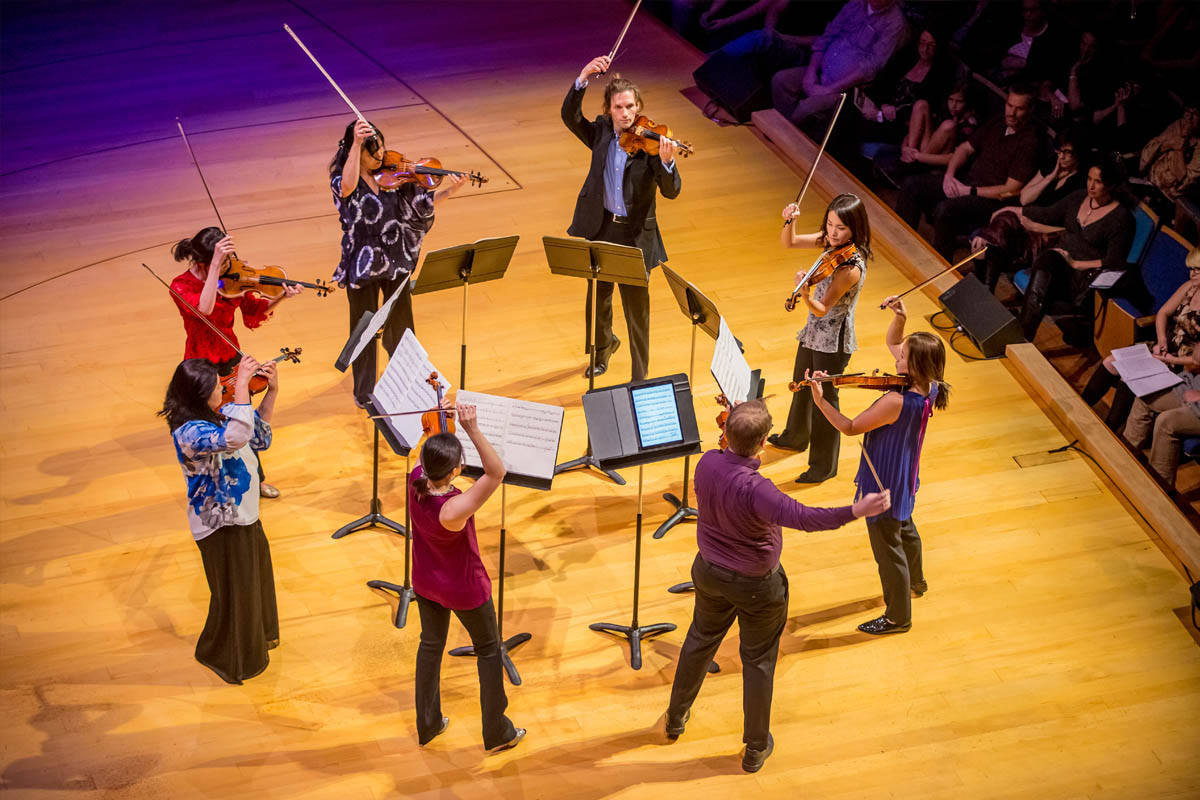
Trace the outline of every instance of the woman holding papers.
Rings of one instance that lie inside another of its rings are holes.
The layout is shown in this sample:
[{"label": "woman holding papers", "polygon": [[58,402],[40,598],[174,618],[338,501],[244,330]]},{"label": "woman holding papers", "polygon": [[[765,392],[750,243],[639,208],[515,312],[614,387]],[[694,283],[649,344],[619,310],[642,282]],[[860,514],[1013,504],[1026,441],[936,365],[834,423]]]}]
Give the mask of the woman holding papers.
[{"label": "woman holding papers", "polygon": [[[867,517],[867,530],[880,575],[886,607],[884,615],[857,626],[860,631],[874,635],[902,633],[911,629],[911,592],[922,595],[927,589],[923,571],[922,543],[911,518],[919,485],[919,460],[928,421],[934,410],[944,410],[948,404],[950,386],[944,382],[945,349],[941,340],[929,332],[915,332],[905,337],[906,308],[901,300],[891,296],[884,303],[896,313],[886,335],[886,343],[896,360],[897,373],[909,377],[909,387],[904,391],[889,391],[852,421],[826,400],[812,383],[812,396],[817,409],[841,434],[864,435],[859,470],[855,480],[861,495],[888,490],[892,505],[882,514]],[[804,378],[824,376],[820,371]]]},{"label": "woman holding papers", "polygon": [[[331,189],[343,232],[340,260],[332,279],[347,291],[352,332],[365,312],[378,310],[381,294],[386,300],[415,269],[424,237],[434,223],[434,206],[463,187],[465,178],[455,175],[447,176],[441,188],[432,191],[415,182],[404,183],[394,190],[382,190],[373,176],[382,166],[385,149],[383,134],[369,122],[359,120],[348,125],[329,167]],[[383,344],[391,355],[405,330],[413,327],[411,284],[405,288],[383,328]],[[376,370],[375,348],[368,348],[353,364],[355,403],[362,408],[374,385]]]},{"label": "woman holding papers", "polygon": [[418,737],[422,747],[448,728],[449,718],[442,716],[440,698],[440,667],[452,611],[469,633],[477,660],[484,747],[491,753],[515,747],[525,735],[525,729],[515,728],[504,712],[508,701],[504,690],[497,617],[491,596],[491,583],[478,551],[474,514],[502,483],[507,471],[497,453],[479,429],[475,406],[461,403],[456,406],[457,424],[466,432],[480,456],[484,473],[465,493],[451,483],[463,471],[463,447],[454,434],[441,433],[428,437],[420,451],[420,464],[410,476],[408,497],[413,547],[413,582],[422,627],[416,662],[415,691]]},{"label": "woman holding papers", "polygon": [[1182,439],[1200,436],[1200,350],[1193,350],[1181,375],[1183,382],[1172,388],[1137,398],[1134,403],[1122,435],[1127,444],[1135,450],[1140,449],[1148,435],[1152,432],[1149,465],[1170,489],[1174,487],[1182,446]]},{"label": "woman holding papers", "polygon": [[[820,370],[830,374],[842,373],[856,347],[854,316],[856,302],[865,278],[867,259],[871,257],[869,224],[866,208],[858,197],[852,194],[842,194],[834,198],[826,210],[820,231],[813,233],[797,234],[793,230],[799,207],[794,203],[783,209],[783,218],[789,222],[782,230],[782,244],[789,248],[823,248],[818,262],[837,249],[853,244],[854,253],[826,278],[810,288],[807,284],[800,290],[800,296],[809,312],[806,324],[797,335],[798,345],[792,380],[799,382],[808,370]],[[768,442],[777,448],[802,451],[811,445],[808,469],[795,480],[799,483],[820,482],[836,476],[840,442],[837,430],[819,413],[813,413],[813,405],[808,392],[795,392],[784,431],[769,437]],[[838,408],[838,389],[828,381],[823,386],[824,396],[834,409]],[[797,274],[797,284],[803,279],[804,271]]]}]

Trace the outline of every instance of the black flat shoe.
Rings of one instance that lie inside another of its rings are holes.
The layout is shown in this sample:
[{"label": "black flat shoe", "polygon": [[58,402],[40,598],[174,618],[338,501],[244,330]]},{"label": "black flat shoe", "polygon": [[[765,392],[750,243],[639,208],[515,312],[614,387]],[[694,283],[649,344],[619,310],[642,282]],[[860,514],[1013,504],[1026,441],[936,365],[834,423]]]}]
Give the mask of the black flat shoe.
[{"label": "black flat shoe", "polygon": [[690,708],[685,713],[682,719],[676,722],[671,720],[669,714],[665,726],[666,737],[673,741],[679,738],[684,732],[686,723],[690,720]]},{"label": "black flat shoe", "polygon": [[910,588],[913,594],[917,597],[923,596],[928,590],[928,584],[924,581],[916,582],[911,583]]},{"label": "black flat shoe", "polygon": [[771,434],[767,439],[768,444],[779,449],[788,450],[798,452],[803,452],[806,447],[793,444],[784,440],[781,434]]},{"label": "black flat shoe", "polygon": [[584,377],[589,378],[594,376],[597,377],[604,374],[607,370],[608,366],[606,362],[598,362],[594,368],[590,366],[585,368]]},{"label": "black flat shoe", "polygon": [[811,468],[810,468],[795,479],[795,483],[820,483],[830,479],[836,476],[836,471],[825,475],[820,475]]},{"label": "black flat shoe", "polygon": [[742,763],[743,770],[749,773],[753,773],[759,771],[767,759],[773,751],[774,744],[773,737],[769,732],[767,747],[763,750],[758,750],[748,747],[746,748]]},{"label": "black flat shoe", "polygon": [[870,621],[857,626],[858,630],[873,635],[882,635],[900,633],[908,632],[912,626],[911,622],[901,625],[896,624],[890,621],[884,615]]},{"label": "black flat shoe", "polygon": [[516,747],[526,735],[527,731],[523,728],[517,728],[516,733],[513,738],[506,742],[491,748],[488,748],[487,753],[493,754],[505,751]]},{"label": "black flat shoe", "polygon": [[419,746],[424,746],[430,743],[435,738],[446,731],[450,721],[449,717],[443,716],[442,719],[442,724],[439,730],[434,733],[431,737]]}]

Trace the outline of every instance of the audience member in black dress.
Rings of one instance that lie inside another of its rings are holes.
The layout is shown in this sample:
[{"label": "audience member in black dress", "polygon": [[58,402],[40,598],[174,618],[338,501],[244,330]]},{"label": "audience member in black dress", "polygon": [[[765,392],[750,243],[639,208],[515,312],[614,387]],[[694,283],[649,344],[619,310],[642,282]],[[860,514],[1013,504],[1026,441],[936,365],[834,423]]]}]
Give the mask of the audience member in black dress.
[{"label": "audience member in black dress", "polygon": [[1039,145],[1038,134],[1030,123],[1033,93],[1029,87],[1018,86],[1009,89],[1003,116],[988,121],[967,141],[957,146],[944,174],[930,173],[913,176],[905,180],[898,197],[896,211],[903,220],[916,229],[923,212],[929,215],[934,228],[933,246],[947,259],[951,258],[957,237],[988,221],[991,215],[1005,200],[1015,197],[1037,171]]}]

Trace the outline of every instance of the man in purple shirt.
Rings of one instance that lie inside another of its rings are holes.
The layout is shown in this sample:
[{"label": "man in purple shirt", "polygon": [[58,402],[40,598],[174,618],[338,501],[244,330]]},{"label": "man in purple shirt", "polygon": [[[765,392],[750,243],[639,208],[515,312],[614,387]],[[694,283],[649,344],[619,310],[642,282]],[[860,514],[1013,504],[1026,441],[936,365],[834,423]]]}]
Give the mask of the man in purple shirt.
[{"label": "man in purple shirt", "polygon": [[891,505],[888,493],[866,495],[853,505],[834,509],[807,507],[789,497],[758,472],[758,456],[771,429],[771,416],[762,400],[739,404],[730,412],[726,425],[728,449],[707,451],[697,464],[694,483],[699,513],[697,532],[699,550],[691,571],[696,593],[694,617],[681,650],[667,713],[666,732],[671,740],[681,736],[712,659],[735,617],[738,621],[744,680],[744,771],[756,773],[774,748],[769,726],[774,672],[780,638],[787,617],[788,581],[780,562],[783,527],[812,531],[835,529],[859,517],[880,515]]}]

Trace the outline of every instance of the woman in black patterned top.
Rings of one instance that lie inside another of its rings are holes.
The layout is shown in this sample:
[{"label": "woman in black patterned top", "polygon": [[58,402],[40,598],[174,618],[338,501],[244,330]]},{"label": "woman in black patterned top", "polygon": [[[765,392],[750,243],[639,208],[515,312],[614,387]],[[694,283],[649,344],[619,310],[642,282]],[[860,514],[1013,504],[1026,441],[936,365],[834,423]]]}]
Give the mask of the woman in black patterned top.
[{"label": "woman in black patterned top", "polygon": [[[415,268],[424,237],[433,225],[435,204],[461,189],[465,180],[459,176],[447,176],[441,189],[430,190],[415,183],[405,183],[394,190],[382,190],[372,175],[381,167],[385,149],[383,134],[370,123],[360,120],[347,126],[330,166],[331,188],[343,231],[340,261],[332,278],[345,289],[349,301],[350,331],[354,329],[364,312],[378,310],[381,293],[385,300]],[[383,343],[389,354],[393,352],[406,329],[413,327],[411,283],[400,297],[383,329]],[[368,348],[353,365],[355,403],[362,407],[374,386],[376,371],[375,348]]]}]

